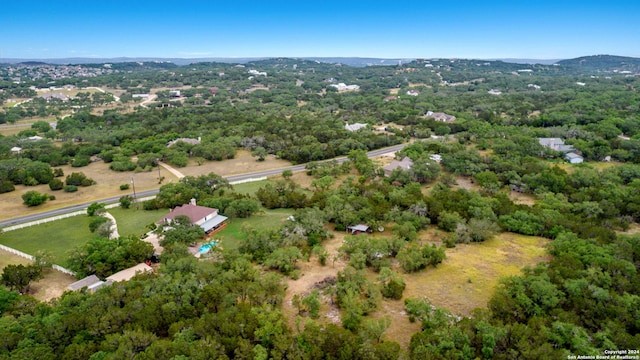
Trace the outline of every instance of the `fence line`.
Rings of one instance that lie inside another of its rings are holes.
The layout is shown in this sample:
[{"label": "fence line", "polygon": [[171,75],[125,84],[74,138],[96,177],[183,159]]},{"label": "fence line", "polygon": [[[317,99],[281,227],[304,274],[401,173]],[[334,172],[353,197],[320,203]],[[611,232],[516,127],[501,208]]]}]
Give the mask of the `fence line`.
[{"label": "fence line", "polygon": [[33,261],[35,258],[33,256],[20,251],[4,245],[0,244],[0,249],[5,251],[28,259]]},{"label": "fence line", "polygon": [[233,185],[246,183],[267,180],[267,177],[265,176],[261,177],[255,178],[250,178],[234,181],[229,182],[229,184]]},{"label": "fence line", "polygon": [[75,272],[68,269],[67,269],[55,264],[52,264],[52,268],[59,271],[72,276],[75,276],[76,274]]},{"label": "fence line", "polygon": [[[0,250],[2,250],[28,259],[32,261],[35,261],[35,257],[33,256],[12,248],[4,245],[0,244]],[[56,270],[64,273],[70,275],[75,276],[75,272],[55,264],[52,264],[52,268]]]},{"label": "fence line", "polygon": [[9,231],[21,229],[23,228],[46,223],[70,217],[86,214],[86,210],[83,210],[55,216],[21,224],[18,224],[6,227],[1,230],[5,231]]}]

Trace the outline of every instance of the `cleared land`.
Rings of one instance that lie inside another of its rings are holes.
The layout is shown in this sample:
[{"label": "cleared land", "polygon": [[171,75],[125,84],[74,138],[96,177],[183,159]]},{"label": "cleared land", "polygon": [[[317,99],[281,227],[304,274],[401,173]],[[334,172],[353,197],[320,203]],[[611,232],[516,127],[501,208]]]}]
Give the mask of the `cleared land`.
[{"label": "cleared land", "polygon": [[213,172],[219,175],[224,176],[242,174],[283,167],[291,166],[292,164],[286,160],[276,159],[273,155],[269,155],[263,162],[256,161],[256,158],[252,157],[249,151],[243,150],[238,150],[235,158],[222,161],[211,161],[198,165],[195,161],[191,161],[187,167],[176,169],[187,176],[196,176]]},{"label": "cleared land", "polygon": [[[519,274],[524,266],[531,266],[548,259],[545,248],[548,240],[543,238],[524,236],[508,233],[504,233],[487,242],[465,245],[460,243],[456,248],[446,249],[447,259],[436,268],[431,267],[417,273],[407,274],[396,266],[394,270],[403,276],[407,286],[402,300],[384,300],[372,317],[391,317],[392,322],[385,334],[385,338],[397,341],[404,347],[408,346],[411,334],[419,331],[420,323],[410,323],[404,311],[404,298],[427,298],[436,306],[444,308],[456,315],[465,316],[469,315],[473,309],[486,307],[499,278]],[[322,243],[330,255],[326,266],[322,267],[313,256],[309,262],[299,262],[300,279],[296,280],[289,280],[283,308],[284,312],[290,319],[290,325],[294,325],[297,311],[290,301],[295,294],[303,294],[310,290],[314,284],[329,276],[336,276],[347,264],[340,258],[333,265],[332,261],[344,239],[344,233],[334,233],[334,237]],[[325,301],[322,305],[321,320],[328,322],[339,322],[340,316],[339,310]],[[438,231],[431,229],[422,234],[423,242],[438,242]],[[375,281],[377,274],[369,270],[368,277]]]}]

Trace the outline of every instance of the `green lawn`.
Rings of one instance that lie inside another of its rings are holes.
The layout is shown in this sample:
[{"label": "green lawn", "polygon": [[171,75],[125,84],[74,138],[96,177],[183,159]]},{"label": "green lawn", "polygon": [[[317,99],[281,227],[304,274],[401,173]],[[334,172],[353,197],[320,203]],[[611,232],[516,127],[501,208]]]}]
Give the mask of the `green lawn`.
[{"label": "green lawn", "polygon": [[233,185],[233,190],[238,193],[245,194],[254,195],[258,189],[259,189],[267,184],[272,183],[274,182],[271,180],[262,180],[260,181],[256,181]]},{"label": "green lawn", "polygon": [[64,219],[50,222],[17,230],[4,232],[0,236],[0,243],[31,255],[33,255],[39,250],[43,250],[50,253],[53,257],[53,262],[62,266],[66,266],[66,261],[69,250],[84,244],[94,237],[89,228],[90,217],[84,215],[79,215]]},{"label": "green lawn", "polygon": [[219,239],[223,247],[229,249],[238,248],[240,240],[244,240],[246,236],[242,231],[243,227],[246,223],[256,229],[265,231],[271,229],[277,229],[287,217],[293,214],[294,210],[292,209],[276,209],[274,210],[265,210],[262,214],[251,216],[250,218],[240,219],[229,219],[226,227],[218,233],[213,236],[214,239]]},{"label": "green lawn", "polygon": [[120,236],[136,235],[137,236],[141,235],[149,231],[145,226],[151,223],[154,223],[161,219],[164,215],[168,213],[168,209],[165,209],[150,211],[139,209],[123,209],[119,207],[108,209],[107,210],[116,220],[118,231]]}]

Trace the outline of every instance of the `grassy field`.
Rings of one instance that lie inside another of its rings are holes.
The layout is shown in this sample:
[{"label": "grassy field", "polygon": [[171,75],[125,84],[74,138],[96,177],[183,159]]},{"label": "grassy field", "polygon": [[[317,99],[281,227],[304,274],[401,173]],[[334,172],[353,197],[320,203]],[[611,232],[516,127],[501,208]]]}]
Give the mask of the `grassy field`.
[{"label": "grassy field", "polygon": [[214,238],[220,240],[222,246],[228,249],[233,249],[238,247],[240,241],[245,239],[246,237],[242,230],[244,226],[251,226],[256,229],[264,231],[276,228],[293,213],[293,209],[277,209],[273,210],[265,210],[262,214],[254,215],[249,218],[241,219],[232,219],[228,220],[228,225],[218,233],[214,235]]},{"label": "grassy field", "polygon": [[256,181],[233,185],[233,187],[234,191],[238,193],[245,194],[253,195],[257,192],[256,191],[263,187],[269,183],[273,183],[272,182],[271,180],[264,180],[260,181]]},{"label": "grassy field", "polygon": [[163,215],[167,214],[169,210],[165,209],[150,211],[139,209],[123,209],[119,207],[108,209],[108,211],[116,220],[119,236],[137,235],[141,235],[149,231],[145,226],[151,223],[154,223],[161,219]]},{"label": "grassy field", "polygon": [[53,257],[53,262],[65,267],[69,250],[84,244],[94,236],[89,230],[89,226],[90,218],[85,215],[81,215],[46,223],[17,230],[5,232],[0,235],[0,243],[31,255],[34,255],[39,249],[50,253]]}]

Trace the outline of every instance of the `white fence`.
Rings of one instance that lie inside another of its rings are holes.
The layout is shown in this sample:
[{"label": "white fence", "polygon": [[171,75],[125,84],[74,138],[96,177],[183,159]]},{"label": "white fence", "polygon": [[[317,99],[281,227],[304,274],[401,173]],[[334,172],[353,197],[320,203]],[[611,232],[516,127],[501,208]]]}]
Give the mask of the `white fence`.
[{"label": "white fence", "polygon": [[35,259],[33,256],[20,251],[6,246],[1,244],[0,245],[0,249],[5,251],[28,259],[34,261]]},{"label": "white fence", "polygon": [[59,220],[62,219],[79,215],[86,214],[86,210],[82,210],[84,211],[80,211],[59,215],[54,217],[46,218],[34,221],[21,224],[13,225],[1,229],[4,231],[10,231],[41,224]]},{"label": "white fence", "polygon": [[55,264],[52,264],[52,268],[66,274],[73,276],[77,275],[76,274],[75,272],[68,269],[67,269]]},{"label": "white fence", "polygon": [[267,179],[266,175],[262,177],[254,178],[249,178],[241,180],[233,181],[229,182],[229,184],[233,185],[246,183],[253,182],[262,181]]},{"label": "white fence", "polygon": [[[21,257],[26,258],[32,261],[35,261],[35,257],[31,255],[25,253],[7,246],[0,244],[0,250],[1,250],[17,255]],[[75,272],[72,271],[55,264],[52,264],[52,268],[56,270],[64,273],[70,275],[75,276]]]}]

